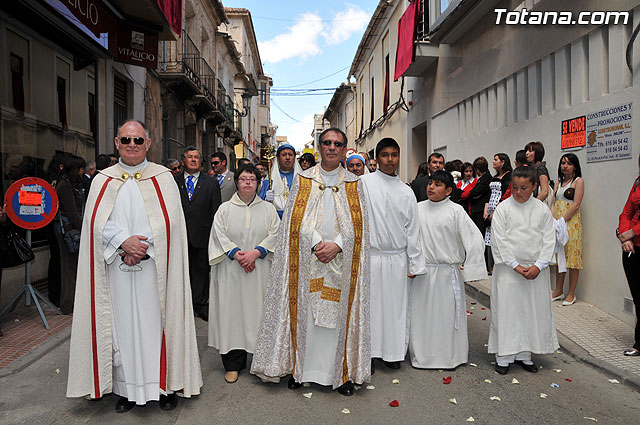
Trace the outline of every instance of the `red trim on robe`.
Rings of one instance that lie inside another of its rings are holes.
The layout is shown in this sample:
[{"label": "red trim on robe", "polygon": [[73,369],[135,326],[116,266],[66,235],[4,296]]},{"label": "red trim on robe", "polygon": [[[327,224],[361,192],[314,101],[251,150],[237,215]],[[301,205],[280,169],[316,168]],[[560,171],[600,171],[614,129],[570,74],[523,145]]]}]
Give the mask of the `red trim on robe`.
[{"label": "red trim on robe", "polygon": [[96,200],[90,223],[90,277],[91,299],[91,321],[92,343],[93,365],[94,384],[95,398],[100,398],[99,371],[98,367],[97,346],[97,330],[96,319],[95,296],[95,268],[94,245],[94,224],[99,205],[102,199],[108,185],[112,178],[109,176],[101,189]]},{"label": "red trim on robe", "polygon": [[[170,222],[165,202],[159,185],[155,176],[150,179],[151,180],[155,188],[165,221],[167,240],[167,273],[166,271],[167,279],[166,286],[168,286],[169,265],[170,251]],[[167,384],[167,371],[166,348],[164,329],[163,330],[160,364],[160,389],[166,392]]]}]

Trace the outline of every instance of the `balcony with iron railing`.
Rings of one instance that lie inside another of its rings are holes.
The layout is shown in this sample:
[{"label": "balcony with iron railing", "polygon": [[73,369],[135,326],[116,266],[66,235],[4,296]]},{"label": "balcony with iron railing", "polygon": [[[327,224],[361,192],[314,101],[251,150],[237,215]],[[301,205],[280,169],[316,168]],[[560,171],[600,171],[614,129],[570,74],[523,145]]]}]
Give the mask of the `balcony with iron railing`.
[{"label": "balcony with iron railing", "polygon": [[183,29],[181,41],[162,41],[160,46],[159,59],[159,73],[160,77],[176,87],[183,95],[193,95],[200,91],[201,83],[201,66],[202,62],[200,53],[195,44]]}]

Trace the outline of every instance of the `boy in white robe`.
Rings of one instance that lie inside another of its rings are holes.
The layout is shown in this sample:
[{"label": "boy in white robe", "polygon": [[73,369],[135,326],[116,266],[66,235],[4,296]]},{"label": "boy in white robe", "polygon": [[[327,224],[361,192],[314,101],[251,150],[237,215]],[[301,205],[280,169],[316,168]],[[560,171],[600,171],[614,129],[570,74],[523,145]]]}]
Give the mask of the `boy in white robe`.
[{"label": "boy in white robe", "polygon": [[538,368],[531,360],[531,353],[542,354],[553,353],[559,346],[551,306],[551,297],[548,265],[553,256],[555,243],[555,229],[554,220],[547,205],[531,196],[536,187],[536,173],[534,167],[519,167],[513,172],[512,187],[512,196],[498,205],[493,215],[491,244],[495,264],[491,292],[491,319],[488,352],[496,354],[496,373],[507,374],[511,363],[520,364],[527,372],[536,373]]},{"label": "boy in white robe", "polygon": [[412,283],[410,302],[411,321],[410,342],[411,360],[413,367],[429,369],[452,369],[468,361],[468,343],[464,285],[459,266],[464,263],[464,281],[485,280],[487,276],[484,258],[484,244],[482,235],[463,208],[448,198],[454,187],[453,178],[450,173],[440,170],[431,175],[427,189],[429,199],[418,203],[418,211],[421,239],[421,248],[426,261],[427,269],[424,275],[416,277]]},{"label": "boy in white robe", "polygon": [[[387,367],[398,369],[405,358],[409,341],[409,305],[410,279],[416,275],[425,273],[425,262],[420,247],[420,230],[418,222],[416,201],[413,192],[396,174],[399,163],[400,147],[393,138],[384,138],[376,145],[376,157],[379,167],[377,171],[361,177],[369,208],[370,225],[371,269],[371,293],[370,297],[371,325],[371,350],[372,358],[381,358]],[[372,373],[374,368],[372,359]]]}]

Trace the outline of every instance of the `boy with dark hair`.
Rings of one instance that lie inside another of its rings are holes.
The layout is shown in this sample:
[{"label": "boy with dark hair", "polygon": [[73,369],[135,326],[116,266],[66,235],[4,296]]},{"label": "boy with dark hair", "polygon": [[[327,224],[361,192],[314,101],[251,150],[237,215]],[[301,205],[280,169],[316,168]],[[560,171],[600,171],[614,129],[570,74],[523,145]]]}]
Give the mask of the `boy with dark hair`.
[{"label": "boy with dark hair", "polygon": [[[421,235],[420,239],[422,250],[428,269],[424,275],[416,277],[412,283],[410,301],[411,326],[410,335],[410,348],[412,365],[417,368],[436,369],[450,369],[467,362],[468,356],[468,343],[464,288],[463,281],[485,280],[487,276],[484,258],[484,242],[482,236],[463,208],[448,198],[454,187],[453,176],[448,172],[440,170],[431,174],[427,191],[429,200],[418,203],[418,213]],[[461,275],[460,264],[464,264],[464,280]]]},{"label": "boy with dark hair", "polygon": [[393,138],[383,138],[376,146],[377,171],[361,177],[368,205],[370,229],[371,265],[370,315],[371,319],[371,350],[372,358],[381,358],[389,368],[397,369],[406,356],[408,344],[409,318],[408,311],[410,287],[410,278],[425,272],[424,257],[420,249],[417,207],[413,191],[396,176],[399,161],[400,147]]},{"label": "boy with dark hair", "polygon": [[499,204],[493,214],[491,244],[495,263],[491,291],[491,321],[488,348],[488,352],[496,355],[496,373],[507,374],[511,363],[519,364],[528,372],[535,373],[539,369],[531,360],[532,353],[541,354],[553,353],[559,346],[551,306],[550,282],[548,265],[553,256],[555,243],[555,226],[553,216],[545,204],[532,196],[535,189],[537,176],[535,168],[520,166],[513,172],[512,185],[512,196]]}]

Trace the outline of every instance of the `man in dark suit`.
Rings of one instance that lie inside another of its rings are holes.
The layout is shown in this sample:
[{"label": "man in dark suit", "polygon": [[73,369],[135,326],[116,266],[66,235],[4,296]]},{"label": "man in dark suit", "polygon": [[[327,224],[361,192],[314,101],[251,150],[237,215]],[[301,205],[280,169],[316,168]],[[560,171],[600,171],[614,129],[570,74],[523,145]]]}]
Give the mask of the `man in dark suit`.
[{"label": "man in dark suit", "polygon": [[419,177],[412,181],[411,187],[415,195],[418,202],[420,202],[428,199],[427,194],[427,186],[429,182],[429,175],[436,171],[444,169],[444,157],[441,153],[434,152],[429,155],[427,163],[428,163],[429,174],[425,176]]},{"label": "man in dark suit", "polygon": [[188,146],[182,155],[182,161],[184,165],[184,172],[174,176],[180,192],[182,206],[186,222],[188,241],[189,268],[194,314],[208,322],[209,275],[210,269],[208,258],[208,243],[213,220],[216,212],[221,203],[220,188],[216,179],[201,171],[201,154],[195,146]]},{"label": "man in dark suit", "polygon": [[218,182],[221,193],[222,202],[225,202],[231,199],[236,190],[234,178],[234,172],[229,170],[227,166],[227,156],[222,152],[216,152],[211,155],[211,166],[215,174],[213,176]]}]

